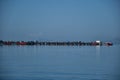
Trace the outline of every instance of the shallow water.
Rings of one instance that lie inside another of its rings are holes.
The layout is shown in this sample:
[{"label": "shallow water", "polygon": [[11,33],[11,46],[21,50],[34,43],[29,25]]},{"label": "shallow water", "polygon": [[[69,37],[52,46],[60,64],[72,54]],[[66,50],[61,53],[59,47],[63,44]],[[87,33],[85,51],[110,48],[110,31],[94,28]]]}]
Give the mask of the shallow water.
[{"label": "shallow water", "polygon": [[120,46],[118,45],[108,47],[108,46],[84,46],[0,46],[0,80],[120,80],[120,60],[119,62],[120,56],[120,50],[119,52]]}]

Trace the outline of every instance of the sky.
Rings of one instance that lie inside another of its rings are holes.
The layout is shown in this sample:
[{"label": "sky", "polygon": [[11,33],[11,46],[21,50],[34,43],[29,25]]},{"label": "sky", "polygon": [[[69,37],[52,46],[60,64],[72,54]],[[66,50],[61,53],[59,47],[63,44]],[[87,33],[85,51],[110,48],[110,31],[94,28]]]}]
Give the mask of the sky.
[{"label": "sky", "polygon": [[85,41],[104,40],[111,40],[120,38],[119,34],[120,26],[120,1],[118,0],[0,0],[0,39],[3,40],[34,40],[53,41]]}]

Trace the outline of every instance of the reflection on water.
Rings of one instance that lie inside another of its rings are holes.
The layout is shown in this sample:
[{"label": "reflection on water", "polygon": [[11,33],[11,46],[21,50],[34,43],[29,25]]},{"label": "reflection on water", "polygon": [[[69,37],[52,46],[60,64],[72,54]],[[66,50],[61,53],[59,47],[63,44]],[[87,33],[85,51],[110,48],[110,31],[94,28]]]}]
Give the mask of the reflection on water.
[{"label": "reflection on water", "polygon": [[120,56],[119,51],[119,46],[105,47],[99,46],[93,47],[95,46],[90,47],[86,46],[80,47],[76,47],[72,46],[68,47],[58,46],[26,46],[2,46],[4,47],[0,47],[0,71],[0,78],[3,80],[118,80],[120,79],[119,69],[120,65],[119,64],[118,65]]},{"label": "reflection on water", "polygon": [[96,46],[96,54],[99,58],[100,54],[100,46]]},{"label": "reflection on water", "polygon": [[100,59],[100,47],[102,46],[96,46],[96,56],[98,62]]}]

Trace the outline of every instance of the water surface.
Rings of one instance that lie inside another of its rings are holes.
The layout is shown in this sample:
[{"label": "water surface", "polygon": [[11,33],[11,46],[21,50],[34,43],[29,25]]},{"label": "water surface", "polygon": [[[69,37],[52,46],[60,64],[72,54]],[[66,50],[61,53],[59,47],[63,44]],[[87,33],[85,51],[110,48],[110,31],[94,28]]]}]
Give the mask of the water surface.
[{"label": "water surface", "polygon": [[120,47],[119,45],[115,45],[113,46],[108,47],[106,46],[82,46],[0,46],[0,80],[120,80],[120,72],[119,74],[120,68],[120,60],[119,62],[120,57],[120,53],[119,49]]}]

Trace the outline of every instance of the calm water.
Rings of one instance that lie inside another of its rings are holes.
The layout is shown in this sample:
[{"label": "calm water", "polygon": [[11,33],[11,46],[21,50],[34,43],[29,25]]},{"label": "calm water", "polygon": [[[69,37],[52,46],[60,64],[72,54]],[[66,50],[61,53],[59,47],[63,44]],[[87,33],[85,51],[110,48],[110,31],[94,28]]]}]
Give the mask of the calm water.
[{"label": "calm water", "polygon": [[91,46],[93,47],[85,46],[77,47],[67,46],[23,46],[0,46],[0,80],[120,80],[120,50],[119,52],[120,46],[118,45],[113,45],[115,46],[107,47],[108,46],[97,47]]}]

